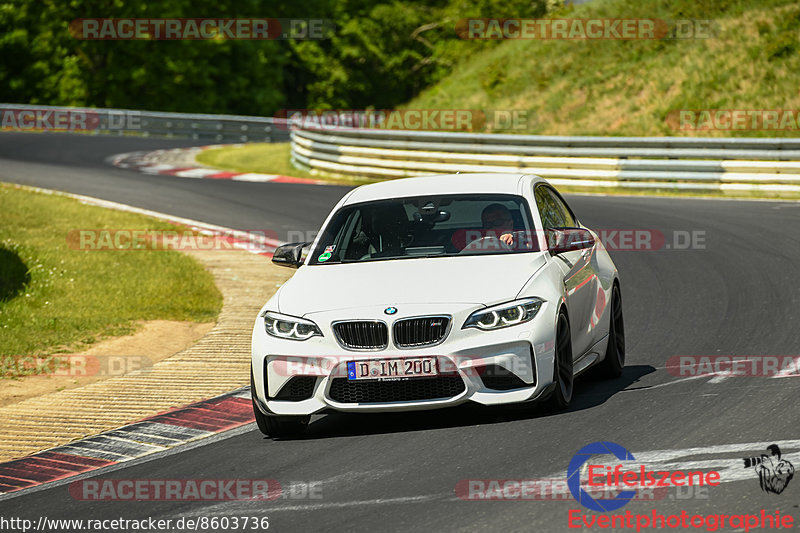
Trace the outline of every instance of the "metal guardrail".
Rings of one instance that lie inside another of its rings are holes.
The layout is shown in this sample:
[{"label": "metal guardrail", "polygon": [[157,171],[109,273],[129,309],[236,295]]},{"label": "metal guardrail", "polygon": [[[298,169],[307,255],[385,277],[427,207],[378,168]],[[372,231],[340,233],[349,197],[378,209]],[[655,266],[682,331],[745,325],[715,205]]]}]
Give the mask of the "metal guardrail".
[{"label": "metal guardrail", "polygon": [[537,174],[557,185],[596,187],[648,188],[784,191],[800,192],[800,139],[659,137],[649,138],[621,137],[568,137],[391,130],[355,129],[293,128],[292,133],[292,160],[299,166],[317,172],[390,178],[442,173],[469,172],[505,172]]},{"label": "metal guardrail", "polygon": [[191,114],[117,109],[105,109],[23,105],[19,104],[0,104],[0,127],[7,130],[27,130],[66,131],[97,134],[137,135],[176,138],[186,138],[219,142],[289,142],[289,131],[284,120],[265,117],[230,115]]},{"label": "metal guardrail", "polygon": [[557,185],[600,187],[784,191],[800,192],[800,139],[661,137],[573,137],[368,129],[290,128],[287,120],[251,116],[190,114],[130,110],[0,104],[0,128],[16,130],[78,131],[84,133],[173,137],[228,142],[292,142],[292,160],[297,165],[315,172],[391,178],[429,174],[463,172],[505,172],[537,174]]}]

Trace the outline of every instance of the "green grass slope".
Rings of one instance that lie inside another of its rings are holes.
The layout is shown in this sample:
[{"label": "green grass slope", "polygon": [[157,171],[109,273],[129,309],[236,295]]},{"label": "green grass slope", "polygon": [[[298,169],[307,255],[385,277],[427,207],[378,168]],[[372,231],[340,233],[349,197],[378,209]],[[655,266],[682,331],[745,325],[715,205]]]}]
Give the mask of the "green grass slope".
[{"label": "green grass slope", "polygon": [[[421,93],[404,107],[420,109],[481,109],[486,111],[519,109],[528,111],[525,126],[503,132],[563,135],[623,135],[646,136],[677,135],[721,136],[799,136],[797,129],[765,131],[718,130],[697,132],[680,131],[668,119],[682,109],[800,110],[800,5],[794,0],[597,0],[552,14],[552,18],[713,19],[717,36],[706,39],[614,40],[511,40],[479,53],[457,66],[451,75]],[[488,131],[501,131],[491,125]]]},{"label": "green grass slope", "polygon": [[195,259],[178,251],[112,250],[111,241],[105,250],[82,249],[77,241],[69,242],[70,235],[80,230],[157,230],[186,231],[179,227],[140,215],[84,205],[73,199],[35,192],[0,183],[0,336],[0,377],[16,372],[8,366],[15,356],[40,356],[82,348],[106,336],[124,335],[134,332],[136,321],[157,319],[202,322],[214,320],[222,306],[222,296],[214,283],[213,276]]}]

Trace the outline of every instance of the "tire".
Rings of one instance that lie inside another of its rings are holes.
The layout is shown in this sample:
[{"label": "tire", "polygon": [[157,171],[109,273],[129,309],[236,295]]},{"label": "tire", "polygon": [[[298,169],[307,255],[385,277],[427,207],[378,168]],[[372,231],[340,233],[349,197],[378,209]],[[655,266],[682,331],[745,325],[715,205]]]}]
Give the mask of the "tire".
[{"label": "tire", "polygon": [[612,379],[619,377],[622,373],[625,362],[625,338],[623,314],[622,309],[621,292],[618,284],[615,283],[612,290],[611,305],[611,312],[608,343],[605,358],[599,367],[600,374],[603,378]]},{"label": "tire", "polygon": [[562,309],[559,313],[556,325],[556,337],[554,363],[554,379],[555,388],[547,403],[548,407],[553,410],[564,410],[568,407],[572,399],[574,386],[573,361],[570,326],[566,313]]},{"label": "tire", "polygon": [[253,375],[251,365],[251,397],[255,420],[261,433],[269,437],[276,438],[285,438],[298,437],[302,435],[307,427],[311,416],[289,416],[267,415],[261,412],[257,404]]}]

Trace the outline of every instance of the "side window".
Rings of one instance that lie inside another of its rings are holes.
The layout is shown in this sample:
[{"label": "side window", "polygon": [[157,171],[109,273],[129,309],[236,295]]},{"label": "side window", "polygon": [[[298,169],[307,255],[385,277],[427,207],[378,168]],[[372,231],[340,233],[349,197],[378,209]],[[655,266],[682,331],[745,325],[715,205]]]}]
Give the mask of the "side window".
[{"label": "side window", "polygon": [[562,223],[560,227],[576,227],[577,223],[571,213],[569,209],[555,192],[551,188],[540,187],[547,190],[548,195],[556,208],[560,213],[560,219]]},{"label": "side window", "polygon": [[542,219],[543,229],[550,229],[564,227],[566,223],[564,215],[558,205],[554,201],[552,196],[544,186],[538,186],[535,190],[535,196],[537,205]]}]

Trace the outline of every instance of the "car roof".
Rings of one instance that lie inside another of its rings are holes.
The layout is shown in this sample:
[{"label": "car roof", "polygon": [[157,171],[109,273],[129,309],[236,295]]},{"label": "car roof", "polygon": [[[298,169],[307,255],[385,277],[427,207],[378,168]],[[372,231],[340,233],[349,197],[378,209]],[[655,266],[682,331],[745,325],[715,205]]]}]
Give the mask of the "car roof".
[{"label": "car roof", "polygon": [[394,198],[433,194],[467,194],[480,193],[503,194],[519,194],[520,182],[524,179],[531,183],[544,180],[537,176],[520,174],[498,173],[467,173],[463,174],[437,175],[397,179],[362,186],[354,190],[347,199],[345,204],[350,204],[389,198]]}]

